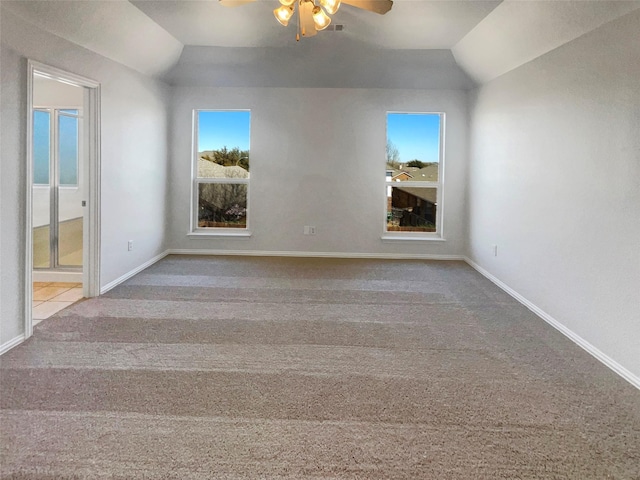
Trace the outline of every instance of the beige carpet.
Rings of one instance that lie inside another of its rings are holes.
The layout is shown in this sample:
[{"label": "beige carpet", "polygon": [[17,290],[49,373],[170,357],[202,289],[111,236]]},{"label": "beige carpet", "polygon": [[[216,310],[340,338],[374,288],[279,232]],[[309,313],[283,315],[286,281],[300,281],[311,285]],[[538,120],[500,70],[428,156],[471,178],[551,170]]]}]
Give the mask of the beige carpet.
[{"label": "beige carpet", "polygon": [[101,297],[80,302],[38,325],[32,339],[1,357],[1,479],[30,479],[640,479],[640,393],[463,263],[448,262],[170,256]]}]

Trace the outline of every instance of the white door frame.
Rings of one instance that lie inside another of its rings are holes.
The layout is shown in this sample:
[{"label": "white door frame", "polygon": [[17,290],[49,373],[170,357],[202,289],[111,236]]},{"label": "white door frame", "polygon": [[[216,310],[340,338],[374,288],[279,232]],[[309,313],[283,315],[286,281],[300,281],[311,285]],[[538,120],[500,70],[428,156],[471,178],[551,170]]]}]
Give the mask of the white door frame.
[{"label": "white door frame", "polygon": [[96,81],[37,62],[28,59],[27,94],[27,146],[26,177],[26,243],[25,266],[25,338],[29,338],[33,333],[32,306],[33,288],[32,284],[33,264],[33,214],[32,210],[33,174],[33,91],[35,74],[78,87],[83,87],[84,95],[84,106],[83,151],[86,158],[86,166],[83,180],[87,190],[83,227],[83,293],[85,297],[99,296],[100,290],[100,110],[100,84]]}]

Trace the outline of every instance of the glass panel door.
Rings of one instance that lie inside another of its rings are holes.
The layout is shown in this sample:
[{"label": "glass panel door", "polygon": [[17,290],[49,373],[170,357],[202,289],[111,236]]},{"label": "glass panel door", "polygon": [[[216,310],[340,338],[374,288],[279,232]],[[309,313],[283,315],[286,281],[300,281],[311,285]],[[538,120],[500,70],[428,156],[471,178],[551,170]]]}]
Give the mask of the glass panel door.
[{"label": "glass panel door", "polygon": [[51,189],[49,184],[51,155],[51,112],[47,110],[35,110],[33,122],[33,163],[34,186],[33,191],[33,268],[51,268],[51,231],[50,227],[51,195]]},{"label": "glass panel door", "polygon": [[33,268],[54,269],[58,268],[75,269],[82,267],[83,247],[83,221],[82,192],[80,183],[81,173],[79,167],[80,151],[79,110],[38,109],[34,111],[33,130],[34,185],[33,190]]},{"label": "glass panel door", "polygon": [[56,170],[58,183],[57,196],[57,265],[64,267],[77,267],[82,266],[82,252],[83,212],[78,181],[79,139],[79,123],[77,110],[56,111],[58,122],[57,134],[58,138],[58,150]]}]

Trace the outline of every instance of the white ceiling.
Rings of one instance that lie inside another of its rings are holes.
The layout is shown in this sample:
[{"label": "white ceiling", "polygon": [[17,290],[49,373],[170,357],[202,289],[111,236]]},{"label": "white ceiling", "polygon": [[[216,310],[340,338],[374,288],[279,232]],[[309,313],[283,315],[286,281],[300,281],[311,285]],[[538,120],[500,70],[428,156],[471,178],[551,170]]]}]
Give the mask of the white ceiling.
[{"label": "white ceiling", "polygon": [[[215,0],[0,0],[1,7],[43,29],[148,75],[161,77],[172,83],[192,83],[207,75],[212,86],[242,85],[283,86],[340,86],[339,76],[345,78],[341,85],[401,88],[439,88],[451,80],[450,88],[467,88],[473,84],[469,77],[479,83],[489,81],[616,18],[640,7],[640,0],[395,0],[392,10],[383,16],[345,5],[333,16],[333,22],[346,26],[342,32],[325,31],[312,38],[295,39],[295,24],[285,28],[276,22],[271,11],[279,5],[278,0],[258,0],[253,3],[233,8],[224,7]],[[296,85],[283,84],[285,66],[289,73],[302,75]],[[297,61],[297,69],[289,63],[277,60],[280,55]]]},{"label": "white ceiling", "polygon": [[[332,18],[335,23],[344,25],[344,32],[322,32],[321,35],[341,35],[356,39],[364,43],[390,49],[450,49],[498,5],[500,0],[482,1],[428,0],[395,0],[392,9],[385,16],[359,9],[349,5],[342,5],[339,10]],[[132,3],[159,25],[185,45],[236,47],[279,47],[295,44],[295,25],[284,28],[275,19],[271,11],[280,4],[277,0],[258,0],[252,3],[232,8],[224,7],[214,0],[187,1],[165,0],[131,0]],[[312,41],[315,39],[303,39],[300,41]]]},{"label": "white ceiling", "polygon": [[561,1],[506,1],[501,4],[475,28],[453,47],[452,51],[458,62],[477,83],[484,83],[534,59],[600,26],[640,7],[640,1],[614,1],[592,0],[579,2]]},{"label": "white ceiling", "polygon": [[126,0],[97,1],[81,1],[65,0],[43,1],[10,1],[0,0],[0,5],[33,24],[47,31],[148,75],[160,75],[167,71],[179,58],[183,45]]}]

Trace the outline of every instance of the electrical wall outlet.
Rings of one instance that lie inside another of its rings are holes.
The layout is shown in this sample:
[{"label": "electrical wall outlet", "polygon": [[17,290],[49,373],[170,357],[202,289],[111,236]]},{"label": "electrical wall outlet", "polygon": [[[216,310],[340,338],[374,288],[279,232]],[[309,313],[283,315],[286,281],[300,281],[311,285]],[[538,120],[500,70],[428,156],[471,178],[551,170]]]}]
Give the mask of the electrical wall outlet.
[{"label": "electrical wall outlet", "polygon": [[304,235],[315,235],[316,233],[316,227],[314,226],[304,226],[304,231],[303,229]]},{"label": "electrical wall outlet", "polygon": [[133,249],[133,240],[129,240],[128,243],[128,251],[132,251]]}]

